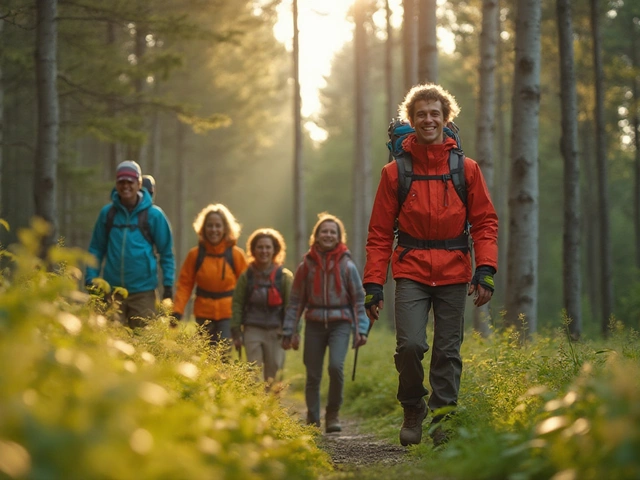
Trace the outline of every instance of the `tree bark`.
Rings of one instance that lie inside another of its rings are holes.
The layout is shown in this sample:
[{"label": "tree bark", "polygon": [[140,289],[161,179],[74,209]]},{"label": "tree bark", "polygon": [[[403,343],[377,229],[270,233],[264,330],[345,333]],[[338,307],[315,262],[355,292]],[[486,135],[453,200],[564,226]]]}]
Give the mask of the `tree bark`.
[{"label": "tree bark", "polygon": [[368,51],[365,25],[367,0],[356,0],[354,7],[355,30],[354,35],[355,57],[355,134],[353,180],[353,225],[352,240],[350,244],[354,261],[362,272],[365,260],[364,247],[366,241],[367,221],[372,210],[371,168],[370,107],[368,73]]},{"label": "tree bark", "polygon": [[299,262],[307,248],[306,237],[305,196],[303,178],[303,160],[301,98],[300,90],[299,67],[299,42],[298,19],[298,0],[293,0],[293,67],[294,89],[293,95],[294,133],[293,185],[294,195],[294,220],[295,258]]},{"label": "tree bark", "polygon": [[539,210],[538,147],[540,89],[540,49],[541,5],[538,0],[516,0],[516,52],[512,109],[511,159],[512,165],[509,193],[509,223],[508,262],[507,275],[509,288],[506,305],[506,321],[508,326],[513,326],[520,332],[522,341],[537,330],[537,289]]},{"label": "tree bark", "polygon": [[568,328],[572,338],[578,339],[582,332],[580,252],[581,245],[580,212],[580,172],[578,156],[577,121],[578,111],[574,62],[572,9],[570,0],[557,0],[556,6],[559,41],[559,53],[560,61],[562,129],[561,149],[564,160],[564,200],[563,275],[564,308],[570,321]]},{"label": "tree bark", "polygon": [[609,321],[613,311],[612,254],[611,247],[609,210],[606,135],[604,103],[604,79],[603,64],[601,52],[602,46],[599,17],[598,0],[591,0],[591,23],[593,42],[593,57],[595,101],[594,115],[595,119],[596,160],[597,174],[598,215],[600,219],[599,237],[600,241],[599,248],[602,282],[601,293],[602,297],[601,306],[601,333],[606,337],[609,332]]},{"label": "tree bark", "polygon": [[43,240],[42,245],[43,249],[54,244],[57,233],[57,225],[56,182],[58,157],[59,111],[57,89],[57,27],[56,22],[57,0],[36,0],[37,17],[35,62],[38,108],[38,126],[35,162],[34,186],[35,214],[50,223],[50,232]]},{"label": "tree bark", "polygon": [[417,30],[416,7],[415,0],[403,0],[403,48],[404,70],[404,84],[407,91],[418,82],[417,51]]},{"label": "tree bark", "polygon": [[437,34],[437,20],[436,11],[437,9],[436,0],[418,0],[419,3],[418,8],[419,12],[418,17],[418,80],[422,83],[437,83],[438,75],[438,57]]},{"label": "tree bark", "polygon": [[[479,81],[480,86],[476,125],[476,159],[481,169],[489,190],[493,193],[494,187],[493,142],[495,135],[495,78],[497,47],[499,31],[499,12],[497,0],[483,0],[482,13],[482,30],[480,38],[480,52]],[[490,314],[489,303],[484,306],[474,309],[473,324],[475,331],[486,337],[490,333],[488,325],[490,320]]]}]

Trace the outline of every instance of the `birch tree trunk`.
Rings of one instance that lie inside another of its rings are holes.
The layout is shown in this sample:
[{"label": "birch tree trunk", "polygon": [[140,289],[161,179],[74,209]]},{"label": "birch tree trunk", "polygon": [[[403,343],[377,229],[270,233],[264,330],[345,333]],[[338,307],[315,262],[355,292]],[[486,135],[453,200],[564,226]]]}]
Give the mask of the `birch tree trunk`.
[{"label": "birch tree trunk", "polygon": [[305,200],[303,180],[302,131],[301,102],[299,71],[299,42],[298,19],[298,4],[297,0],[293,0],[293,74],[294,82],[293,103],[294,113],[294,157],[293,161],[294,203],[294,228],[295,250],[294,252],[296,261],[300,261],[307,248],[306,239],[306,233]]},{"label": "birch tree trunk", "polygon": [[591,0],[591,23],[593,42],[593,63],[595,83],[595,130],[597,178],[598,214],[600,219],[599,240],[599,252],[602,281],[601,293],[602,297],[601,306],[601,333],[606,337],[609,332],[609,320],[613,312],[612,254],[611,249],[608,188],[607,158],[604,104],[604,76],[601,49],[600,17],[597,0]]},{"label": "birch tree trunk", "polygon": [[577,103],[576,82],[574,66],[573,32],[571,0],[557,0],[556,8],[559,39],[559,52],[560,62],[562,127],[561,148],[564,160],[564,226],[563,245],[563,284],[564,308],[570,321],[569,328],[572,338],[578,339],[582,332],[580,252],[581,245],[580,210],[580,172],[578,156],[577,121]]},{"label": "birch tree trunk", "polygon": [[539,210],[538,147],[540,88],[540,49],[541,5],[538,0],[516,0],[516,51],[512,108],[511,158],[512,166],[509,193],[509,227],[507,282],[509,286],[506,305],[506,322],[508,326],[514,326],[521,332],[523,341],[537,330],[537,289]]},{"label": "birch tree trunk", "polygon": [[417,51],[417,43],[416,0],[403,0],[403,43],[404,77],[404,82],[405,90],[407,91],[418,82]]},{"label": "birch tree trunk", "polygon": [[[499,12],[497,0],[483,0],[482,9],[482,30],[480,40],[480,52],[479,81],[480,86],[476,125],[476,159],[481,169],[489,190],[493,192],[494,186],[493,143],[495,136],[495,78],[497,47],[499,32]],[[490,318],[489,303],[474,309],[473,324],[474,329],[486,338],[490,332],[488,327]]]},{"label": "birch tree trunk", "polygon": [[57,60],[56,56],[57,42],[57,29],[56,22],[57,0],[36,0],[37,19],[35,61],[38,111],[38,127],[35,160],[34,185],[35,214],[48,222],[51,228],[48,236],[43,239],[43,249],[54,244],[57,234],[56,182],[58,154],[57,150],[59,129],[59,111],[57,91]]},{"label": "birch tree trunk", "polygon": [[370,102],[368,94],[368,51],[365,25],[367,0],[356,0],[354,11],[355,29],[354,33],[355,59],[355,143],[353,177],[353,230],[350,245],[354,261],[362,272],[365,260],[364,248],[366,241],[367,223],[372,208],[371,173]]},{"label": "birch tree trunk", "polygon": [[418,81],[422,83],[436,83],[438,78],[438,57],[437,34],[436,0],[418,0],[418,29],[417,33],[418,39]]},{"label": "birch tree trunk", "polygon": [[[389,121],[396,116],[397,108],[397,102],[395,102],[393,78],[393,63],[392,63],[394,48],[394,41],[393,28],[391,22],[392,11],[390,7],[389,0],[385,0],[386,24],[387,38],[385,44],[385,76],[386,98],[386,119]],[[390,265],[388,268],[387,279],[384,285],[384,292],[386,316],[388,324],[392,329],[395,328],[395,282],[391,273]]]}]

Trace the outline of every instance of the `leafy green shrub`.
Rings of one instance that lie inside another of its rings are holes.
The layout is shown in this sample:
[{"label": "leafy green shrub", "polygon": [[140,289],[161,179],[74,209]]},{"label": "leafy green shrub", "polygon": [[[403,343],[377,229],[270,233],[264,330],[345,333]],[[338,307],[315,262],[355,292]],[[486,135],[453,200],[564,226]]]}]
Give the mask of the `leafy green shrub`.
[{"label": "leafy green shrub", "polygon": [[118,479],[195,478],[261,479],[265,478],[315,478],[329,468],[327,455],[316,447],[311,431],[289,416],[274,395],[267,394],[255,378],[255,372],[244,363],[223,361],[223,351],[209,349],[208,343],[193,325],[170,328],[166,317],[159,316],[144,329],[133,331],[106,320],[104,316],[92,310],[88,296],[77,290],[79,260],[89,261],[85,253],[59,248],[50,250],[49,260],[58,266],[56,273],[47,272],[42,261],[35,256],[44,226],[35,223],[34,230],[20,232],[21,244],[3,255],[11,257],[14,267],[0,277],[0,466],[0,475],[12,478]]}]

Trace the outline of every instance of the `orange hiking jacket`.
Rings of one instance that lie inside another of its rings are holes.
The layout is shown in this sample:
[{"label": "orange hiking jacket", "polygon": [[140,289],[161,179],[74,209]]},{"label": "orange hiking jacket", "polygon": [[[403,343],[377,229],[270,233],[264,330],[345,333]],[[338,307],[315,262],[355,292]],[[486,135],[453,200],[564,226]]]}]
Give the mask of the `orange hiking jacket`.
[{"label": "orange hiking jacket", "polygon": [[[182,315],[195,286],[210,292],[224,292],[231,291],[236,287],[237,278],[247,269],[247,262],[243,250],[235,245],[235,242],[223,242],[214,246],[205,241],[200,240],[205,246],[207,254],[199,270],[195,273],[196,262],[198,255],[198,246],[190,249],[180,270],[174,304],[174,311]],[[197,317],[216,321],[231,318],[232,312],[232,296],[214,299],[196,296],[194,303],[193,313]],[[222,255],[228,246],[232,246],[235,272],[223,256],[213,257],[208,254]]]},{"label": "orange hiking jacket", "polygon": [[[393,279],[406,278],[431,286],[451,285],[470,282],[472,276],[470,253],[459,250],[429,249],[412,249],[399,260],[399,256],[405,249],[399,246],[393,252],[394,223],[397,216],[399,230],[419,239],[428,240],[441,240],[452,239],[462,234],[467,218],[471,225],[471,233],[477,266],[486,265],[497,269],[497,254],[498,218],[478,164],[471,159],[465,158],[464,168],[467,192],[467,209],[457,194],[451,179],[446,182],[437,180],[413,181],[407,197],[398,215],[398,170],[395,162],[388,163],[383,168],[370,219],[366,250],[366,260],[363,283],[385,284],[388,264],[391,258]],[[422,145],[417,143],[415,134],[411,134],[403,142],[403,149],[412,154],[414,175],[441,175],[449,173],[449,151],[456,146],[454,139],[448,138],[441,145]]]}]

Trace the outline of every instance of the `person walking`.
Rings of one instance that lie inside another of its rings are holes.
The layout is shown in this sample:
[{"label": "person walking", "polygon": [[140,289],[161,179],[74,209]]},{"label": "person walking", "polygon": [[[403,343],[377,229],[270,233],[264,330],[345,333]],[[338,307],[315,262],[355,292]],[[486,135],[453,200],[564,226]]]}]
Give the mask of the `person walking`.
[{"label": "person walking", "polygon": [[116,183],[111,195],[112,202],[101,209],[94,227],[89,252],[96,258],[96,266],[87,266],[85,280],[88,289],[95,289],[100,275],[112,287],[126,288],[127,296],[116,294],[108,298],[112,301],[119,303],[118,321],[132,328],[144,326],[145,320],[156,316],[156,289],[158,285],[157,251],[162,272],[164,289],[162,295],[163,299],[172,299],[175,268],[172,231],[168,220],[161,208],[153,204],[150,194],[142,188],[142,176],[140,167],[135,161],[122,161],[116,169]]},{"label": "person walking", "polygon": [[193,311],[197,323],[205,329],[210,338],[210,343],[215,345],[221,340],[231,341],[230,321],[232,313],[232,298],[238,278],[247,267],[244,251],[236,245],[241,231],[241,226],[226,206],[219,204],[210,204],[201,210],[192,225],[199,238],[198,245],[190,249],[184,261],[179,274],[172,315],[178,320],[182,319],[186,305],[196,287]]},{"label": "person walking", "polygon": [[233,296],[231,331],[234,345],[239,352],[244,344],[247,361],[255,363],[263,372],[263,377],[268,386],[277,381],[279,372],[283,369],[285,353],[282,347],[282,326],[285,308],[288,303],[294,273],[283,266],[286,254],[286,244],[279,231],[269,228],[262,228],[254,231],[247,240],[246,251],[250,252],[248,269],[240,275]]},{"label": "person walking", "polygon": [[350,335],[353,330],[353,349],[366,344],[370,323],[364,308],[364,292],[360,275],[347,247],[344,225],[338,217],[324,212],[319,215],[310,238],[310,248],[297,268],[294,277],[290,300],[286,310],[283,331],[283,349],[298,348],[299,340],[299,321],[304,312],[305,322],[303,358],[306,369],[305,397],[307,409],[306,423],[320,427],[320,388],[325,351],[329,350],[328,372],[329,376],[329,389],[325,415],[325,429],[327,433],[342,431],[338,413],[343,402],[344,362],[348,350]]},{"label": "person walking", "polygon": [[[435,446],[448,441],[448,435],[440,422],[448,416],[442,412],[451,411],[457,406],[462,364],[460,349],[463,340],[465,297],[472,294],[477,308],[491,300],[494,288],[493,276],[497,270],[497,250],[498,219],[478,163],[466,157],[463,162],[466,203],[457,195],[450,164],[450,155],[456,154],[456,140],[445,135],[444,127],[460,113],[455,98],[438,84],[415,85],[407,94],[399,109],[401,115],[416,130],[402,142],[402,147],[412,165],[414,175],[404,204],[399,203],[399,165],[392,161],[383,167],[369,223],[364,274],[367,314],[372,321],[377,320],[384,305],[383,288],[390,259],[395,282],[395,324],[396,338],[395,363],[399,378],[397,397],[405,412],[399,436],[401,445],[420,444],[422,437],[422,423],[429,410],[435,413],[429,431]],[[429,348],[426,335],[428,315],[432,307],[434,314],[434,329],[429,379],[432,392],[427,404],[424,398],[430,393],[425,387],[422,361]],[[473,239],[476,268],[472,276],[468,232]],[[394,233],[397,226],[397,247],[393,251]]]}]

